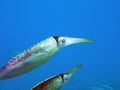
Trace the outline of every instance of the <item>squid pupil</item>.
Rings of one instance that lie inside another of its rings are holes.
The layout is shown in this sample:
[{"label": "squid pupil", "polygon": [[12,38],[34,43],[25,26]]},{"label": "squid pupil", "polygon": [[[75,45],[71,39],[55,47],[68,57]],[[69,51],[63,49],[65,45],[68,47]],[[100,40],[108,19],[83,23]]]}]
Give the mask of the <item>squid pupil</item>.
[{"label": "squid pupil", "polygon": [[67,41],[64,39],[63,38],[62,43],[65,43]]}]

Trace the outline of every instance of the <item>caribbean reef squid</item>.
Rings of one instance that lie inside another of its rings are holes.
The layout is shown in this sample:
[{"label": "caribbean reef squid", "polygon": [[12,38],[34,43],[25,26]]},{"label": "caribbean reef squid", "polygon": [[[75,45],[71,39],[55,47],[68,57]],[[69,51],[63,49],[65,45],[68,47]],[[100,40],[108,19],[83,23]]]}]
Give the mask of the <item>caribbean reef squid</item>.
[{"label": "caribbean reef squid", "polygon": [[59,51],[60,48],[73,44],[82,43],[89,42],[93,42],[93,40],[92,40],[81,38],[64,37],[60,36],[54,36],[52,37],[47,38],[49,39],[44,40],[39,43],[38,43],[32,47],[22,52],[14,57],[4,66],[0,69],[0,80],[2,80],[12,78],[28,72],[34,69],[39,66],[40,66],[46,62],[58,51]]},{"label": "caribbean reef squid", "polygon": [[60,90],[60,89],[64,84],[65,83],[71,78],[72,74],[82,66],[82,64],[79,65],[73,68],[67,72],[62,74],[56,75],[47,79],[47,80],[41,82],[34,86],[31,90]]}]

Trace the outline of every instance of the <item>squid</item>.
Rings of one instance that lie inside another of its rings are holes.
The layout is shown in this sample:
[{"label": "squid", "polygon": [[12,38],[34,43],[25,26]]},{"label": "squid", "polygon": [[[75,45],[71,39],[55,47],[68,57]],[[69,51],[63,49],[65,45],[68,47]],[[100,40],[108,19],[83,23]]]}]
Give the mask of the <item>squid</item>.
[{"label": "squid", "polygon": [[81,64],[77,66],[68,71],[68,72],[57,75],[54,76],[47,79],[46,80],[39,83],[31,88],[31,90],[60,90],[60,89],[71,77],[75,71],[79,69],[82,65],[83,64]]},{"label": "squid", "polygon": [[81,38],[64,37],[62,36],[54,36],[47,38],[48,39],[42,41],[38,43],[32,47],[22,52],[11,59],[6,65],[1,68],[0,69],[0,80],[3,80],[12,78],[26,73],[31,71],[39,66],[43,65],[46,62],[59,51],[60,48],[73,44],[82,43],[89,42],[93,42],[93,40]]}]

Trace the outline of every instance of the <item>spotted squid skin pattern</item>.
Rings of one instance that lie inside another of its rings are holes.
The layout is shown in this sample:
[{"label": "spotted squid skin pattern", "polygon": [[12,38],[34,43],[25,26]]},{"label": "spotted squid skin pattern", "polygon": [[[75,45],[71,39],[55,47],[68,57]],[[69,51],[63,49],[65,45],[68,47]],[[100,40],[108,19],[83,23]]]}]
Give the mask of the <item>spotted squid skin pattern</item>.
[{"label": "spotted squid skin pattern", "polygon": [[32,55],[32,53],[27,51],[25,51],[21,54],[20,54],[13,58],[13,59],[0,69],[0,72],[2,72],[6,70],[6,69],[11,67],[17,64],[22,62],[30,56]]},{"label": "spotted squid skin pattern", "polygon": [[51,38],[53,37],[49,38],[40,42],[36,44],[32,47],[27,50],[26,50],[19,54],[8,62],[7,64],[0,69],[0,73],[11,67],[23,62],[25,61],[23,60],[25,60],[31,56],[38,53],[45,50],[44,49],[45,47],[46,49],[48,45],[45,45],[43,44],[47,42],[45,41],[49,41],[50,39],[51,43],[48,43],[50,47],[52,42],[53,38]]}]

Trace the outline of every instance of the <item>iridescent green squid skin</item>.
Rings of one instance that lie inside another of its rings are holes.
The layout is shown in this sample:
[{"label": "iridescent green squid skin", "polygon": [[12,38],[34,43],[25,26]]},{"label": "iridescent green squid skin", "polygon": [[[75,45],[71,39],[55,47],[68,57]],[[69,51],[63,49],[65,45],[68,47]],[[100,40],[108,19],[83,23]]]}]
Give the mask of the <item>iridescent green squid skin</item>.
[{"label": "iridescent green squid skin", "polygon": [[41,82],[33,87],[31,90],[60,90],[60,89],[64,84],[65,83],[70,79],[74,72],[78,70],[82,65],[83,64],[81,64],[77,66],[68,71],[68,72],[61,74],[51,77],[46,80]]},{"label": "iridescent green squid skin", "polygon": [[55,36],[48,38],[44,40],[30,48],[24,51],[17,55],[13,58],[4,66],[0,69],[0,80],[2,80],[12,78],[26,73],[31,71],[39,66],[43,65],[45,63],[53,56],[58,52],[60,48],[65,47],[72,44],[82,43],[89,42],[93,42],[93,40],[86,39],[82,38],[75,38],[58,36]]},{"label": "iridescent green squid skin", "polygon": [[[8,64],[2,68],[1,69],[0,74],[0,78],[1,80],[6,79],[12,78],[20,75],[30,71],[39,66],[43,64],[49,60],[59,49],[56,43],[56,41],[53,37],[49,37],[51,38],[46,39],[30,48],[27,50],[26,50],[15,57],[9,62],[8,63]],[[26,58],[22,58],[24,59],[19,62],[17,61],[21,60],[19,59],[27,54],[25,53],[31,53],[31,55]],[[18,62],[19,63],[14,64],[14,60],[16,62]],[[5,69],[3,68],[5,67]]]}]

